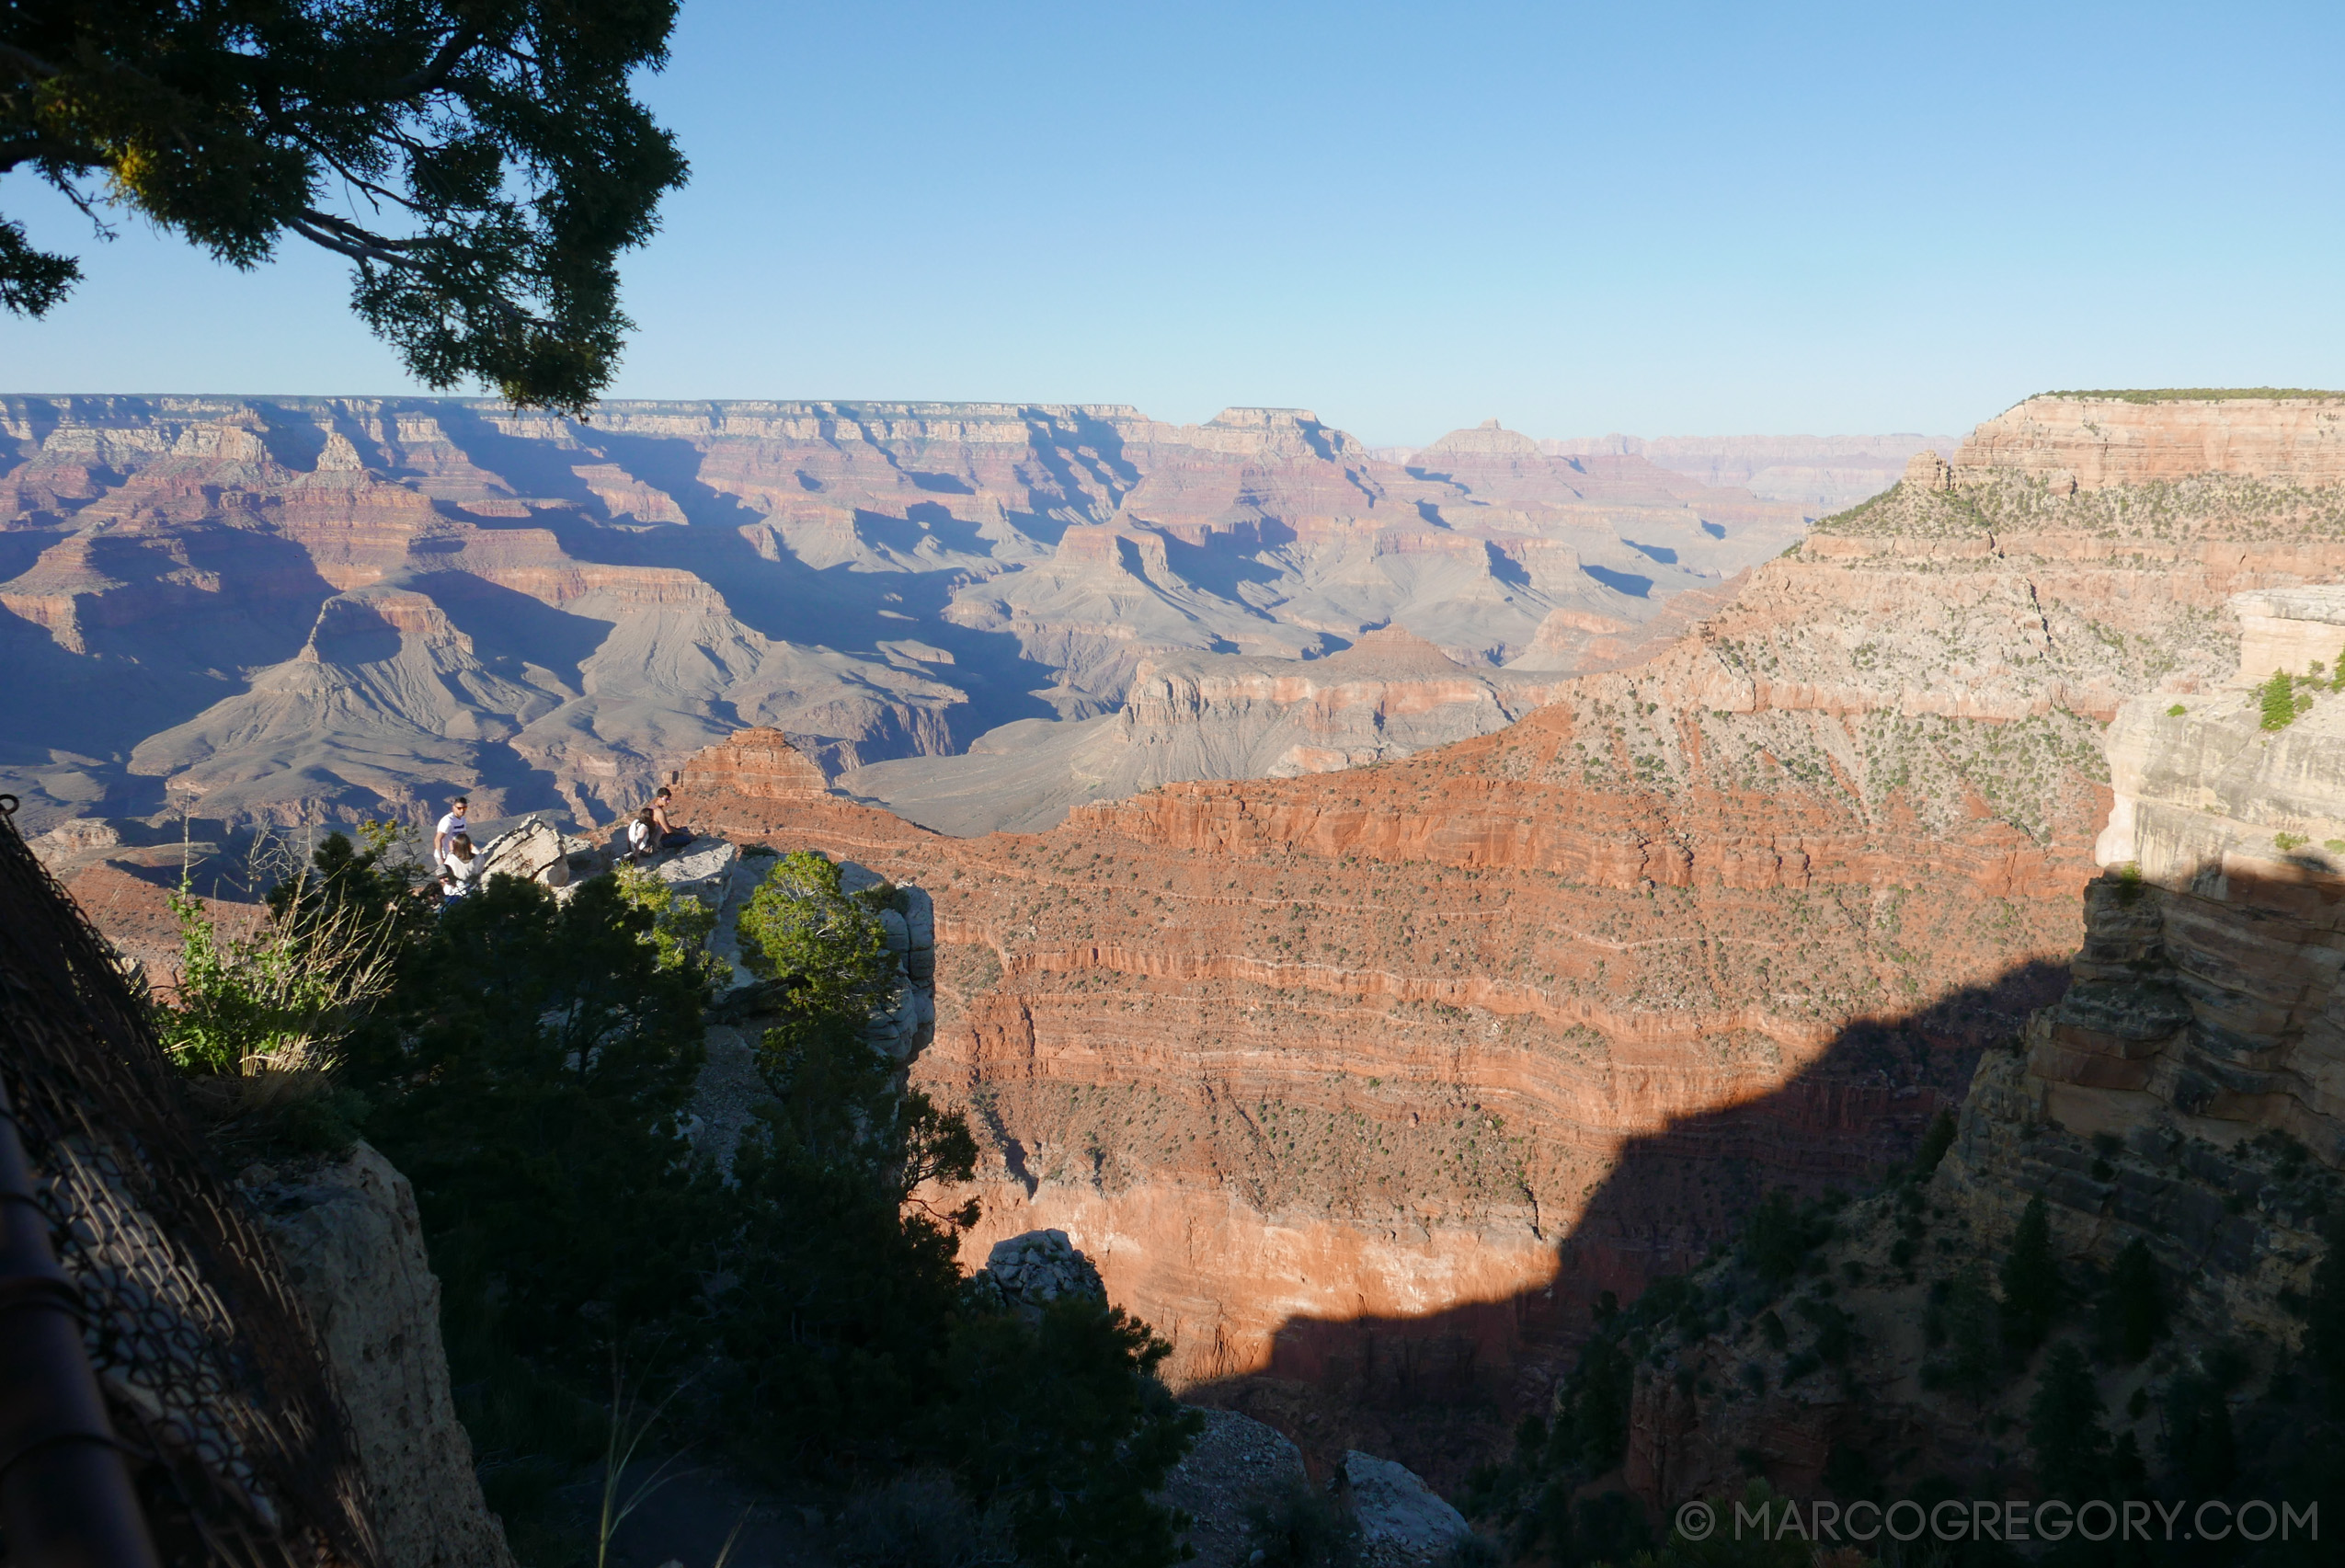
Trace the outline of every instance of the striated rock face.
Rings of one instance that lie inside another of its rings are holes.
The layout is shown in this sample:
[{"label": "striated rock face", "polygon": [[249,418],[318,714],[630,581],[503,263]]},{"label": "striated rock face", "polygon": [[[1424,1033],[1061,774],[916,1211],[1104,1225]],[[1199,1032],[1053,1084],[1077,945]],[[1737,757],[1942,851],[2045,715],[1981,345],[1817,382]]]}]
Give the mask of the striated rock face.
[{"label": "striated rock face", "polygon": [[2205,398],[2167,393],[2120,395],[2082,393],[2037,395],[1978,427],[1951,457],[1954,467],[1968,472],[2022,474],[2061,489],[2090,490],[2221,475],[2303,486],[2328,486],[2345,480],[2345,394],[2286,397],[2232,396]]},{"label": "striated rock face", "polygon": [[2225,1146],[2275,1128],[2298,1139],[2328,1166],[2345,1165],[2345,997],[2335,993],[2345,941],[2345,696],[2332,693],[2332,666],[2345,644],[2345,588],[2314,588],[2242,595],[2235,603],[2247,628],[2237,683],[2253,681],[2277,667],[2324,670],[2274,716],[2256,692],[2235,690],[2172,703],[2153,695],[2125,704],[2108,737],[2116,801],[2098,853],[2122,874],[2089,887],[2086,943],[2076,963],[2076,988],[2030,1032],[2030,1073],[2047,1116],[2076,1129],[2124,1133],[2151,1123]]},{"label": "striated rock face", "polygon": [[378,1152],[360,1142],[346,1158],[298,1174],[247,1172],[246,1185],[305,1310],[321,1333],[356,1441],[383,1568],[513,1568],[500,1522],[484,1505],[469,1439],[455,1415],[440,1335],[440,1286],[429,1270],[410,1185]]},{"label": "striated rock face", "polygon": [[[2236,1402],[2269,1379],[2267,1396],[2286,1402],[2305,1331],[2302,1313],[2343,1164],[2339,980],[2345,933],[2345,841],[2307,838],[2345,820],[2345,702],[2321,683],[2265,727],[2261,704],[2244,691],[2134,698],[2123,704],[2106,738],[2117,795],[2099,852],[2110,869],[2084,887],[2082,934],[2065,996],[2030,1017],[2021,1036],[1981,1059],[1945,1162],[1903,1209],[1887,1194],[1846,1210],[1813,1272],[1844,1286],[1783,1306],[1781,1320],[1795,1326],[1844,1314],[1853,1349],[1825,1368],[1804,1326],[1770,1348],[1744,1302],[1723,1333],[1662,1333],[1637,1383],[1627,1482],[1657,1506],[1739,1485],[1754,1453],[1778,1485],[1815,1492],[1836,1451],[1894,1466],[1893,1488],[1933,1471],[1962,1481],[1992,1475],[2010,1459],[2008,1433],[2026,1419],[2040,1367],[1996,1377],[1984,1392],[1959,1391],[1927,1370],[1950,1356],[1916,1331],[1960,1275],[2004,1253],[2030,1200],[2044,1202],[2055,1255],[2079,1296],[2134,1242],[2147,1249],[2170,1312],[2172,1340],[2147,1362],[2110,1361],[2096,1376],[2112,1435],[2156,1457],[2162,1434],[2154,1399],[2163,1371],[2230,1358]],[[2316,585],[2240,594],[2233,602],[2246,626],[2237,681],[2269,676],[2278,651],[2335,655],[2345,635],[2338,589]],[[1712,1299],[1733,1296],[1736,1283],[1713,1274],[1696,1280]]]},{"label": "striated rock face", "polygon": [[1556,676],[1464,666],[1407,630],[1370,631],[1345,651],[1315,660],[1186,657],[1142,662],[1117,714],[1073,723],[1028,721],[981,738],[966,755],[878,763],[840,776],[839,787],[938,830],[964,837],[992,830],[1035,831],[1057,826],[1071,807],[1183,780],[1286,776],[1336,771],[1501,729],[1550,697],[1561,682]]},{"label": "striated rock face", "polygon": [[235,825],[431,817],[460,790],[487,817],[556,807],[589,823],[631,808],[674,764],[744,723],[786,730],[828,776],[878,760],[945,755],[1009,723],[1111,713],[1151,661],[1333,654],[1377,627],[1402,625],[1470,665],[1502,663],[1560,607],[1636,626],[1681,589],[1711,585],[1799,537],[1801,509],[1696,483],[1630,457],[1584,464],[1522,452],[1461,452],[1453,475],[1382,462],[1305,410],[1233,409],[1201,426],[1168,426],[1121,406],[770,403],[604,404],[585,425],[475,399],[0,398],[0,647],[23,674],[0,702],[0,752],[36,828],[62,816],[195,814]]},{"label": "striated rock face", "polygon": [[[1175,1342],[1174,1375],[1195,1382],[1265,1372],[1422,1410],[1456,1392],[1508,1398],[1539,1382],[1585,1322],[1588,1299],[1697,1260],[1765,1186],[1815,1189],[1876,1170],[1969,1083],[1977,1052],[2056,993],[2110,803],[2100,727],[2136,692],[2191,701],[2223,688],[2237,668],[2229,596],[2345,576],[2345,515],[2333,490],[2218,476],[2063,495],[2019,475],[1989,475],[1946,490],[1910,486],[1830,521],[1650,664],[1568,681],[1552,703],[1496,733],[1335,774],[1172,785],[1125,802],[1080,807],[1051,833],[945,840],[834,799],[772,809],[727,795],[777,842],[837,841],[879,871],[936,892],[939,1032],[914,1077],[971,1112],[993,1151],[976,1254],[1003,1235],[1056,1226],[1095,1259],[1112,1292]],[[1440,1455],[1396,1450],[1438,1478]]]}]

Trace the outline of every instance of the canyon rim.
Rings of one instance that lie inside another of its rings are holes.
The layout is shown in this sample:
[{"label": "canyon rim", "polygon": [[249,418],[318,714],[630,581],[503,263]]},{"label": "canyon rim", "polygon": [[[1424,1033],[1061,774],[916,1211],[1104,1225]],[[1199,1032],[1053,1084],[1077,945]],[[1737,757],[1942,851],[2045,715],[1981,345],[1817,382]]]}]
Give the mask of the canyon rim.
[{"label": "canyon rim", "polygon": [[2331,486],[2345,399],[2140,402],[2053,396],[2027,401],[1946,454],[1918,453],[1894,490],[1823,522],[1649,663],[1565,681],[1546,704],[1493,733],[1331,774],[1176,784],[1074,812],[1051,832],[947,839],[833,795],[778,735],[736,737],[682,770],[690,810],[776,842],[827,843],[936,894],[939,1030],[914,1079],[969,1112],[989,1147],[982,1242],[1046,1224],[1068,1230],[1098,1261],[1111,1291],[1171,1337],[1180,1381],[1337,1440],[1369,1434],[1431,1474],[1454,1473],[1457,1445],[1442,1420],[1535,1403],[1585,1332],[1596,1298],[1698,1263],[1764,1190],[1859,1186],[1905,1153],[1935,1113],[1960,1101],[1980,1054],[2059,993],[2112,799],[2101,736],[2129,697],[2215,691],[2236,672],[2235,593],[2335,579],[2345,567],[2345,496]]}]

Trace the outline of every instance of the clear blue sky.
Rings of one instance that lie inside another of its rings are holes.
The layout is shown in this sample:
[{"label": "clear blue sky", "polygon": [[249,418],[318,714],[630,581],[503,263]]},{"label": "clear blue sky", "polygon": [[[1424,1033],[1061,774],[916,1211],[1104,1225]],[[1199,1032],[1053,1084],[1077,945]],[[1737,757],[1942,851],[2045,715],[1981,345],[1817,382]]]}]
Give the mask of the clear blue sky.
[{"label": "clear blue sky", "polygon": [[[646,89],[695,165],[656,243],[627,260],[627,306],[640,324],[613,394],[640,396],[909,397],[1131,402],[1163,418],[1202,419],[1228,403],[1303,405],[1375,442],[1415,441],[1491,416],[1539,435],[1962,429],[2030,391],[2058,386],[2345,383],[2344,10],[2331,5],[1803,5],[779,4],[686,0],[670,68]],[[88,281],[46,323],[0,318],[0,390],[350,393],[412,389],[347,308],[344,268],[291,240],[275,265],[241,276],[128,222],[116,244],[82,246]],[[20,173],[0,182],[0,204],[50,243],[80,244],[86,226]]]}]

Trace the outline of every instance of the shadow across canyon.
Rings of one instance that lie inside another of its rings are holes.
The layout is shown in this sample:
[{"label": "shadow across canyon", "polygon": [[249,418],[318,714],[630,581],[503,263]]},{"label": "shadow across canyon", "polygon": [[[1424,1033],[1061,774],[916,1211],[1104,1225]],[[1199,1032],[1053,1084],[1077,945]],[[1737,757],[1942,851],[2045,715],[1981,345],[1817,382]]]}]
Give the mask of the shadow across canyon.
[{"label": "shadow across canyon", "polygon": [[1243,1411],[1288,1433],[1318,1471],[1355,1447],[1396,1459],[1439,1486],[1453,1486],[1501,1444],[1524,1411],[1542,1405],[1592,1330],[1596,1305],[1606,1291],[1627,1303],[1657,1277],[1685,1271],[1734,1235],[1765,1194],[1780,1188],[1801,1198],[1876,1184],[1893,1163],[1908,1157],[1937,1112],[1960,1104],[1982,1049],[2019,1034],[2030,1012],[2055,1001],[2069,983],[2066,966],[2035,960],[1901,1015],[1858,1018],[1842,1028],[1818,1058],[1772,1093],[1678,1118],[1656,1132],[1630,1138],[1569,1232],[1554,1238],[1555,1269],[1548,1284],[1513,1296],[1413,1317],[1289,1318],[1275,1333],[1268,1368],[1193,1387],[1185,1399]]}]

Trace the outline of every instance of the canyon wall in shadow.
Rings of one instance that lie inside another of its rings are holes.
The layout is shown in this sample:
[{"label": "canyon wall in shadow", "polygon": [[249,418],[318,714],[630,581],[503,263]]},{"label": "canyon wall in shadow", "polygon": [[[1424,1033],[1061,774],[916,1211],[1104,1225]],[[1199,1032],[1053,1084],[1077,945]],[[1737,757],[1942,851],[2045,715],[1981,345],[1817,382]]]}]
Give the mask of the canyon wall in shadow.
[{"label": "canyon wall in shadow", "polygon": [[[1928,1105],[1960,1098],[1985,1036],[2013,1028],[2022,979],[2066,963],[2112,799],[2101,737],[2111,714],[2137,692],[2189,703],[2235,679],[2239,635],[2229,595],[2345,577],[2345,498],[2316,450],[2305,474],[2225,471],[2224,451],[2288,462],[2295,447],[2246,436],[2272,411],[2239,401],[2175,415],[2198,432],[2236,419],[2244,432],[2190,478],[2133,477],[2121,452],[2084,482],[1993,461],[1926,456],[1893,493],[1826,522],[1648,663],[1565,681],[1548,704],[1498,732],[1332,774],[1178,784],[1075,811],[1052,831],[946,840],[823,792],[814,773],[780,790],[782,739],[718,748],[684,770],[687,813],[775,842],[826,846],[933,891],[938,913],[938,1034],[914,1081],[970,1115],[986,1147],[974,1256],[1002,1234],[1056,1225],[1098,1259],[1113,1292],[1173,1342],[1172,1376],[1196,1387],[1287,1366],[1337,1383],[1357,1375],[1358,1340],[1294,1325],[1431,1322],[1458,1308],[1495,1345],[1516,1310],[1557,1284],[1560,1238],[1584,1237],[1570,1277],[1622,1288],[1722,1239],[1737,1206],[1718,1184],[1741,1149],[1779,1154],[1785,1180],[1854,1178]],[[2097,423],[2096,405],[2029,404],[2027,418],[2064,431]]]}]

